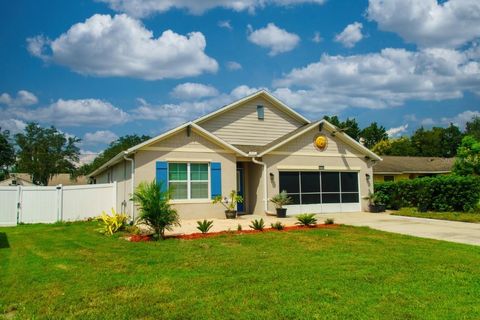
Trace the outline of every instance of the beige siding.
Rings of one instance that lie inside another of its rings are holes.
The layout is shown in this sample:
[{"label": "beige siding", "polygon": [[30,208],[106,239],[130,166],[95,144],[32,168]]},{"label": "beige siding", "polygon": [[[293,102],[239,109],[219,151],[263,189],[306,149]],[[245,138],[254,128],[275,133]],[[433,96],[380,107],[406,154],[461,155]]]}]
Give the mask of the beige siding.
[{"label": "beige siding", "polygon": [[[302,126],[303,124],[289,115],[274,106],[269,102],[262,98],[258,98],[248,102],[199,124],[202,127],[228,142],[232,144],[261,145],[265,145],[274,140]],[[264,120],[259,120],[257,116],[257,105],[264,105]]]},{"label": "beige siding", "polygon": [[[193,132],[189,138],[184,130],[183,130],[175,135],[150,147],[136,153],[135,158],[136,171],[135,182],[136,186],[143,181],[152,181],[156,176],[156,161],[191,161],[220,162],[222,169],[222,193],[226,194],[230,191],[236,189],[236,155],[223,149],[219,146]],[[213,205],[210,200],[179,200],[174,202],[173,207],[177,209],[182,219],[225,218],[223,206],[219,205]]]}]

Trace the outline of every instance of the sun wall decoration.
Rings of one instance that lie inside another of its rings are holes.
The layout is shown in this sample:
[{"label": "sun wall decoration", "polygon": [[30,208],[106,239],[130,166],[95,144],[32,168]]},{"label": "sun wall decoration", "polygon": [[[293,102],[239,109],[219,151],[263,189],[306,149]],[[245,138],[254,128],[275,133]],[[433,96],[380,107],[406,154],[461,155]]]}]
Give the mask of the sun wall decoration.
[{"label": "sun wall decoration", "polygon": [[315,148],[319,150],[319,151],[323,151],[327,148],[328,144],[328,140],[326,136],[323,134],[319,134],[321,135],[317,135],[314,140],[314,144]]}]

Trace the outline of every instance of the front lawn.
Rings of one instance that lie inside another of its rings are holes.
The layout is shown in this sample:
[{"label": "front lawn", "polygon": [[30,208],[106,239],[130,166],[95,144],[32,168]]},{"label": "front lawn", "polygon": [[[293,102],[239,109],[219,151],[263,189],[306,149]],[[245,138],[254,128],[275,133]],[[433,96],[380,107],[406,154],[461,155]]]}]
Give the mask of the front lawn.
[{"label": "front lawn", "polygon": [[480,247],[416,238],[360,228],[341,226],[337,228],[241,235],[230,235],[194,240],[169,240],[153,243],[132,243],[118,238],[99,235],[93,222],[50,225],[23,225],[13,228],[0,228],[0,316],[24,318],[155,319],[408,319],[480,319]]},{"label": "front lawn", "polygon": [[476,223],[480,223],[480,213],[451,212],[420,212],[415,208],[401,208],[400,210],[392,212],[391,215],[405,216],[425,218],[434,219],[456,221]]}]

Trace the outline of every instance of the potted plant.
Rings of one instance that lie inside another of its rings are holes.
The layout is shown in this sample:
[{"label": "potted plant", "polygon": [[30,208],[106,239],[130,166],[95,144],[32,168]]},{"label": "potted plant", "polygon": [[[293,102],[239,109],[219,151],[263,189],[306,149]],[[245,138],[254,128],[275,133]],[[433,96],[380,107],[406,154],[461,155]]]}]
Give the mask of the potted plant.
[{"label": "potted plant", "polygon": [[288,196],[287,192],[284,190],[272,198],[271,197],[270,201],[275,204],[277,217],[282,218],[286,217],[286,213],[287,209],[282,207],[291,203],[292,203],[292,198]]},{"label": "potted plant", "polygon": [[232,190],[229,195],[228,197],[216,196],[213,200],[213,204],[219,203],[223,205],[226,209],[225,214],[227,219],[235,219],[237,216],[237,212],[236,208],[238,203],[243,203],[243,198],[237,194],[235,190]]},{"label": "potted plant", "polygon": [[384,194],[377,192],[369,195],[369,211],[373,213],[377,213],[384,212],[386,208],[386,198]]}]

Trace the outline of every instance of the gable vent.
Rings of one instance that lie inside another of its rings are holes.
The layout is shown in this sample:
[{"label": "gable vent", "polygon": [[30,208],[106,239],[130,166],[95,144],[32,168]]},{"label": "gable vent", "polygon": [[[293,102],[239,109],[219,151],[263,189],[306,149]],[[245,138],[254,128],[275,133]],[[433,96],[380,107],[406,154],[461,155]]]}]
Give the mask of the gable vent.
[{"label": "gable vent", "polygon": [[264,106],[262,105],[257,105],[257,116],[259,120],[263,120],[264,118]]}]

